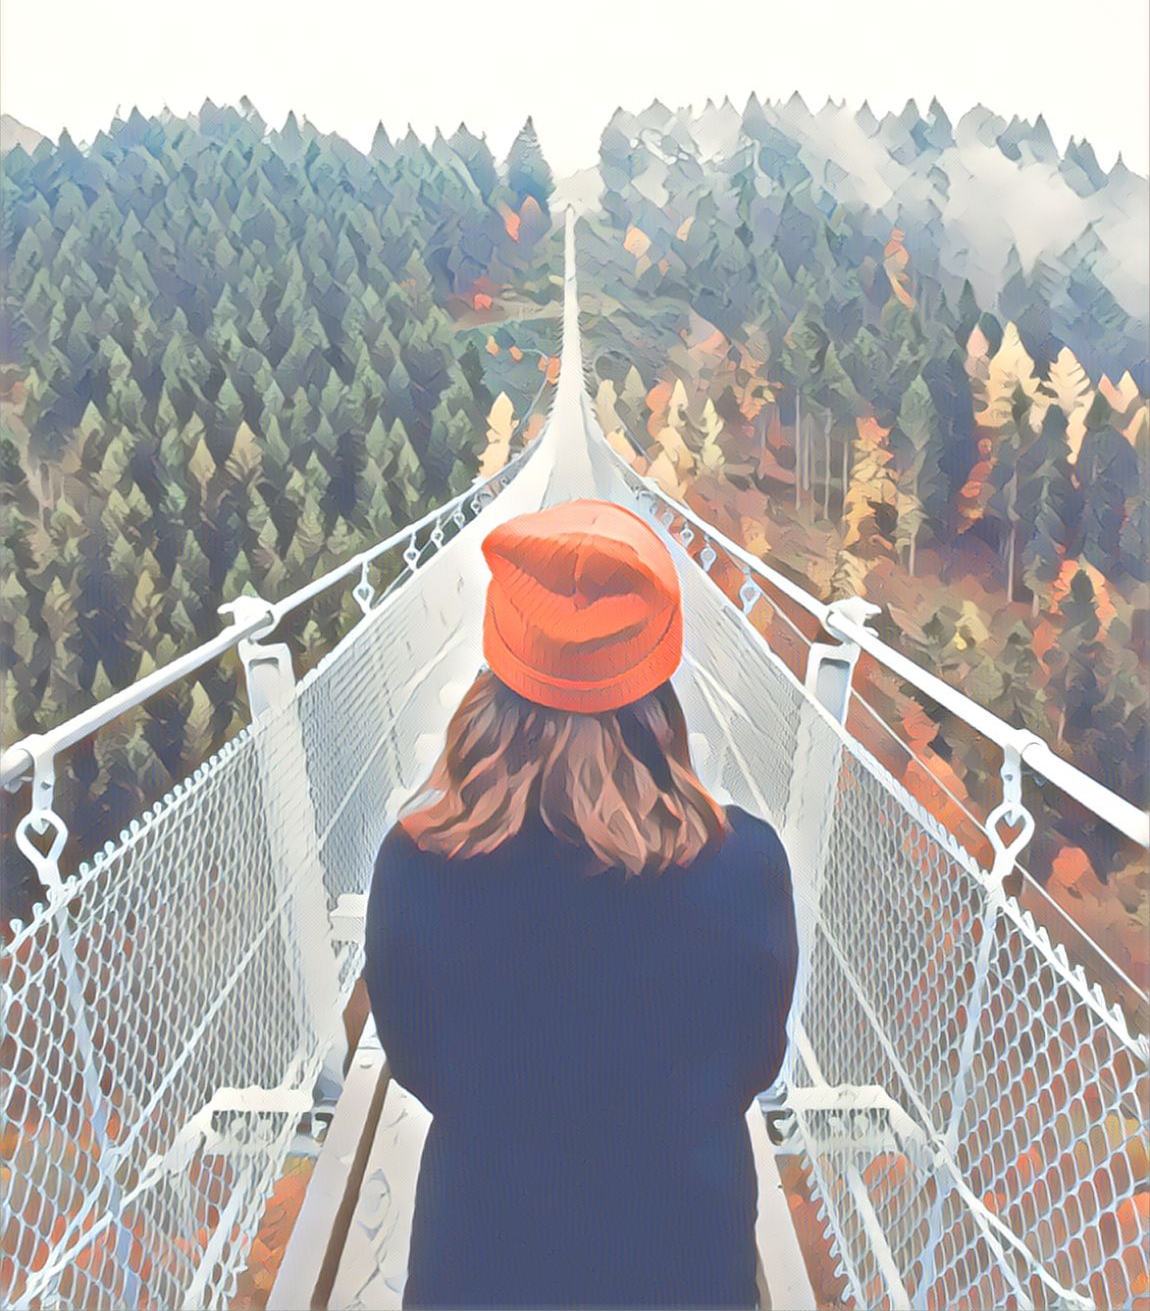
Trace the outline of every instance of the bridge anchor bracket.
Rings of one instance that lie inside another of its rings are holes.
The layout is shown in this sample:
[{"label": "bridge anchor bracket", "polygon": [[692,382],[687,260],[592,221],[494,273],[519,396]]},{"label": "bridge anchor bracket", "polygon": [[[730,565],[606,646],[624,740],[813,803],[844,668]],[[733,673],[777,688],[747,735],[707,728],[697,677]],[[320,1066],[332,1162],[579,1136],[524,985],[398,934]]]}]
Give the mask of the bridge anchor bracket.
[{"label": "bridge anchor bracket", "polygon": [[[55,776],[55,753],[41,735],[33,735],[22,744],[31,758],[32,787],[30,808],[17,824],[14,837],[18,848],[33,866],[42,884],[53,899],[62,893],[62,887],[59,860],[68,838],[68,827],[54,808]],[[41,837],[50,832],[53,837],[46,852],[31,840],[32,833]]]},{"label": "bridge anchor bracket", "polygon": [[[860,653],[859,645],[845,637],[838,644],[814,642],[810,646],[804,688],[841,724],[845,723],[849,704],[854,670]],[[833,603],[828,609],[827,621],[823,625],[834,635],[834,619],[840,617],[861,626],[881,611],[879,607],[859,597],[850,597]]]},{"label": "bridge anchor bracket", "polygon": [[295,678],[289,646],[283,643],[268,644],[263,641],[276,627],[279,617],[274,606],[258,597],[242,596],[219,607],[220,614],[230,614],[233,624],[244,625],[263,619],[263,625],[237,643],[237,652],[243,665],[248,696],[250,717],[253,721],[266,711],[284,704],[295,691]]},{"label": "bridge anchor bracket", "polygon": [[[1000,888],[1004,878],[1013,870],[1018,853],[1029,841],[1035,830],[1035,819],[1022,802],[1021,786],[1022,774],[1022,751],[1026,742],[1009,742],[1003,747],[1004,757],[1000,772],[1002,787],[1002,802],[986,817],[985,830],[994,851],[994,859],[990,875],[993,887]],[[999,828],[1004,823],[1010,827],[1019,826],[1014,837],[1004,838]]]}]

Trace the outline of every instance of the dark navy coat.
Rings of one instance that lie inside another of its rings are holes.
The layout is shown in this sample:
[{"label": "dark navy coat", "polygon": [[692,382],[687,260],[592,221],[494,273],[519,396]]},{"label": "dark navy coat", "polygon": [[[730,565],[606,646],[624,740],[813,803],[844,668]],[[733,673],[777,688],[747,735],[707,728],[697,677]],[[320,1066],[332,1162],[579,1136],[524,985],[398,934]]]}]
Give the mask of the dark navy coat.
[{"label": "dark navy coat", "polygon": [[756,1306],[756,1179],[745,1115],[754,1096],[776,1079],[798,960],[788,859],[773,827],[730,806],[731,831],[718,852],[651,878],[626,878],[620,869],[587,877],[580,850],[553,837],[537,816],[492,854],[455,861],[422,852],[397,824],[379,850],[367,912],[366,980],[379,1033],[393,1076],[433,1113],[418,1180],[404,1306]]}]

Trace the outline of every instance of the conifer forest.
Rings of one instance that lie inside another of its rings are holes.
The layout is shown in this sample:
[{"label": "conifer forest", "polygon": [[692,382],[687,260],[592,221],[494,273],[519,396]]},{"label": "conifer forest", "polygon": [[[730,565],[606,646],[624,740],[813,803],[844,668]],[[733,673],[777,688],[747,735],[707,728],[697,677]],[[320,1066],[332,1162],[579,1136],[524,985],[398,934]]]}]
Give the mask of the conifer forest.
[{"label": "conifer forest", "polygon": [[[798,100],[617,113],[604,128],[596,170],[555,180],[528,119],[505,160],[466,126],[430,141],[378,131],[367,154],[293,116],[275,129],[246,101],[184,117],[129,114],[82,147],[68,138],[12,145],[3,156],[0,480],[4,505],[0,647],[5,742],[54,725],[220,632],[220,606],[244,593],[278,598],[493,472],[540,432],[558,370],[563,206],[576,202],[587,382],[604,432],[633,466],[824,600],[860,594],[883,608],[873,627],[892,645],[1142,808],[1147,805],[1150,469],[1145,180],[1119,162],[1104,172],[1085,140],[1058,151],[1044,125],[974,110],[954,124],[938,104],[883,117],[833,104],[814,111]],[[105,843],[246,724],[242,669],[233,659],[173,688],[68,754],[58,783],[76,857]],[[1040,822],[1024,858],[1036,903],[1080,926],[1142,989],[1150,982],[1150,909],[1138,851],[1073,801],[1036,784],[1027,797]],[[877,671],[860,687],[869,747],[952,826],[985,816],[999,800],[998,757],[891,675]],[[307,669],[358,616],[350,593],[292,614],[278,630]],[[1005,187],[1059,197],[1043,242],[1011,222]],[[5,866],[4,915],[21,918],[40,894],[31,871]],[[850,138],[857,166],[843,167],[840,143]],[[757,617],[783,643],[781,616]]]}]

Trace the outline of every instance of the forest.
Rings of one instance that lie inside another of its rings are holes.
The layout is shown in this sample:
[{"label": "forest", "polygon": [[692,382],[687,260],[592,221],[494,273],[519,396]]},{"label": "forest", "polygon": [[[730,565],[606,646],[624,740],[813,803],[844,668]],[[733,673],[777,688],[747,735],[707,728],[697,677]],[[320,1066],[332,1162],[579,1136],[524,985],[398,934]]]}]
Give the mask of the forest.
[{"label": "forest", "polygon": [[[938,107],[865,123],[898,184],[881,203],[852,191],[850,174],[813,150],[809,110],[752,100],[744,110],[619,112],[603,132],[594,200],[580,225],[580,273],[590,384],[605,432],[631,463],[824,599],[860,593],[884,607],[876,629],[888,641],[1140,806],[1147,804],[1148,329],[1116,247],[1146,184],[1119,164],[1105,175],[1084,141],[1057,152],[1043,126],[977,115],[952,126]],[[129,115],[82,148],[65,136],[4,154],[0,475],[5,505],[0,633],[5,741],[59,722],[221,630],[220,605],[245,591],[278,597],[465,488],[539,432],[557,369],[561,198],[529,120],[502,162],[466,127],[427,143],[378,131],[368,154],[295,118],[273,130],[247,101],[186,117]],[[60,794],[76,860],[110,838],[247,722],[241,671],[227,662],[155,700],[61,762]],[[1039,883],[1143,987],[1150,977],[1144,942],[1150,922],[1139,854],[1071,800],[1033,788],[1041,823],[1024,860]],[[1009,239],[963,230],[940,199],[976,150],[995,152],[1092,206],[1087,232],[1025,264]],[[997,759],[894,680],[871,679],[867,696],[956,803],[984,816],[997,800]],[[327,650],[358,614],[349,593],[341,609],[315,605],[283,625],[302,669]],[[6,870],[5,916],[22,917],[38,892],[26,872]]]}]

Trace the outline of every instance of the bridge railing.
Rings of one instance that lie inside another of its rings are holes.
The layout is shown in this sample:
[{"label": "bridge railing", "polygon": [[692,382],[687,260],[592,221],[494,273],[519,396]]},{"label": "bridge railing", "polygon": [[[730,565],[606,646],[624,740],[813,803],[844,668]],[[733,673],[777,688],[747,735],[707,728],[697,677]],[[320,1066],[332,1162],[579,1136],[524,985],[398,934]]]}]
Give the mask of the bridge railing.
[{"label": "bridge railing", "polygon": [[[339,1004],[359,969],[359,949],[330,913],[347,891],[359,891],[396,792],[416,781],[427,725],[446,716],[451,669],[465,664],[450,581],[372,596],[370,568],[383,552],[402,552],[409,578],[514,475],[516,465],[282,603],[299,605],[357,573],[362,623],[298,685],[283,650],[263,641],[278,613],[260,600],[243,605],[222,637],[79,720],[5,754],[7,776],[35,775],[27,844],[37,818],[56,837],[50,790],[53,757],[127,707],[235,646],[247,668],[254,723],[93,860],[65,879],[49,853],[34,848],[49,897],[3,954],[10,1037],[5,1252],[15,1276],[8,1293],[16,1305],[226,1304],[262,1205],[336,1030]],[[1021,844],[988,825],[997,860],[986,870],[843,728],[854,661],[851,648],[814,643],[804,687],[752,631],[747,614],[773,588],[802,591],[619,463],[628,491],[698,566],[682,571],[692,637],[686,659],[688,718],[710,745],[708,769],[736,798],[778,821],[795,864],[806,950],[790,1068],[789,1106],[853,1296],[869,1304],[1125,1305],[1143,1287],[1146,1167],[1140,1148],[1148,1050],[1001,886]],[[807,600],[804,608],[841,636],[861,627],[865,615]],[[1020,818],[1021,797],[1005,777],[1002,819]],[[1038,748],[1007,736],[1020,761]]]},{"label": "bridge railing", "polygon": [[[866,633],[858,605],[825,606],[730,541],[618,459],[620,478],[687,563],[680,570],[688,616],[684,707],[702,748],[705,780],[777,824],[791,859],[803,948],[784,1103],[849,1296],[860,1305],[913,1308],[963,1306],[1126,1306],[1147,1292],[1147,1170],[1144,1117],[1150,1090],[1150,1043],[1131,1033],[1124,1015],[1003,886],[1034,824],[1022,806],[1019,764],[1041,758],[1044,772],[1135,838],[1144,838],[1141,813],[1103,789],[1080,787],[1073,767],[1052,766],[1033,744]],[[1003,801],[984,823],[991,861],[984,867],[845,727],[854,665],[864,648],[1005,747]],[[750,622],[754,608],[780,591],[845,640],[841,646],[815,642],[784,615],[808,653],[796,672],[768,648]],[[1022,825],[1012,837],[999,831],[999,820]]]},{"label": "bridge railing", "polygon": [[[919,803],[934,813],[944,806],[960,842],[975,855],[1004,843],[996,828],[1017,826],[1024,816],[1023,782],[1028,768],[1036,785],[1051,788],[1099,817],[1131,846],[1150,847],[1150,816],[1058,755],[1037,734],[1015,728],[885,643],[865,625],[881,609],[855,598],[836,603],[823,602],[776,568],[728,539],[686,504],[667,495],[655,481],[634,471],[614,448],[606,448],[626,486],[657,525],[673,537],[750,619],[814,696],[835,702],[834,712],[881,760],[896,756],[918,767],[912,772],[920,787]],[[972,813],[969,800],[959,795],[868,700],[855,672],[861,651],[865,651],[879,670],[891,673],[942,707],[961,730],[986,738],[1002,749],[1001,802],[982,817]],[[1050,895],[1022,862],[1030,831],[1013,843],[1015,871],[1024,882],[1019,894],[1078,962],[1106,981],[1112,1000],[1123,1001],[1139,1033],[1150,1020],[1150,996]],[[780,596],[810,620],[804,631]],[[828,646],[819,639],[827,633],[841,639],[838,646]]]},{"label": "bridge railing", "polygon": [[[360,969],[362,950],[333,913],[348,887],[361,891],[392,793],[419,764],[408,717],[397,725],[393,704],[451,648],[451,604],[416,613],[424,589],[401,585],[432,566],[441,548],[508,484],[534,449],[530,446],[492,477],[280,602],[244,598],[233,607],[234,621],[220,636],[59,727],[16,744],[3,753],[3,777],[10,787],[33,775],[32,806],[16,831],[43,884],[45,897],[0,953],[6,1020],[2,1243],[6,1303],[20,1307],[227,1306],[270,1191],[328,1054],[341,1036],[341,1007]],[[58,867],[65,827],[52,805],[56,755],[235,648],[246,669],[253,723],[74,872]],[[260,641],[283,615],[344,582],[353,582],[362,617],[351,633],[297,684],[285,646]],[[375,591],[375,565],[397,555],[402,564],[386,594]]]}]

